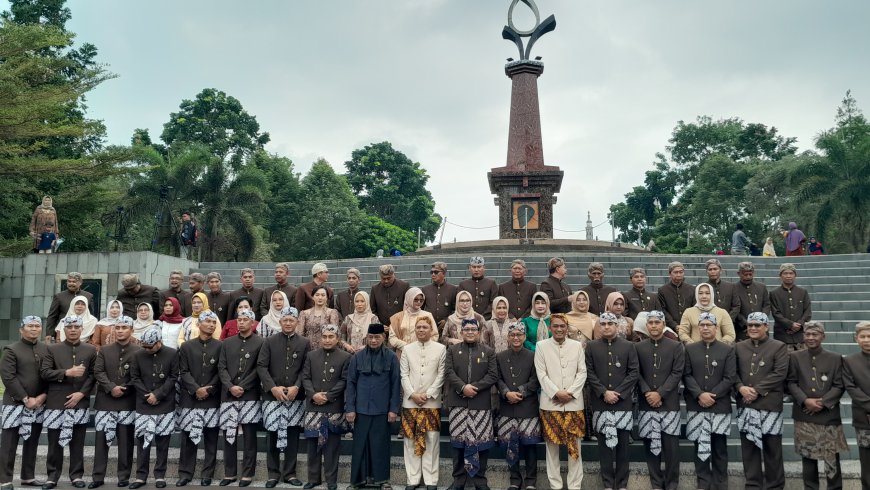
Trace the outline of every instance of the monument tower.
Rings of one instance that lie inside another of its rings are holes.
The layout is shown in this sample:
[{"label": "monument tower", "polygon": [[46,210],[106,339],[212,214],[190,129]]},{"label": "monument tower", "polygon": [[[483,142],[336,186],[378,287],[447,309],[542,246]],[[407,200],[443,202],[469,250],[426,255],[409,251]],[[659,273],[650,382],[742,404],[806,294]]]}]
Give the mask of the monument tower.
[{"label": "monument tower", "polygon": [[[519,51],[520,60],[509,58],[504,70],[512,83],[507,160],[505,166],[492,168],[488,175],[491,192],[496,195],[495,202],[499,209],[499,239],[553,238],[553,207],[565,173],[556,166],[546,165],[543,154],[537,79],[543,73],[544,65],[540,58],[530,59],[531,48],[542,35],[555,29],[556,25],[555,17],[551,15],[542,22],[534,0],[513,0],[508,12],[508,25],[502,30],[502,37],[515,43]],[[535,25],[530,30],[518,30],[513,21],[514,8],[521,2],[531,9],[535,18]],[[524,38],[528,38],[524,47]]]}]

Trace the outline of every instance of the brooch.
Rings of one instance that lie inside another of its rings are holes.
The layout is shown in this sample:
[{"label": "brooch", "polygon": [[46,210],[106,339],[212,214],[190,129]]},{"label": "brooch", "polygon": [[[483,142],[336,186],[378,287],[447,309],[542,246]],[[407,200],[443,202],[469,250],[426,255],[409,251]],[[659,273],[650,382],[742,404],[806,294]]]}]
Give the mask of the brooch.
[{"label": "brooch", "polygon": [[759,364],[759,366],[764,366],[765,364],[766,363],[762,360]]},{"label": "brooch", "polygon": [[297,352],[294,352],[292,356],[293,359],[296,359],[298,355]]},{"label": "brooch", "polygon": [[329,370],[330,373],[334,373],[334,368],[331,367]]},{"label": "brooch", "polygon": [[711,364],[714,368],[715,367],[718,365],[717,361],[714,360]]},{"label": "brooch", "polygon": [[161,379],[165,378],[165,375],[162,373],[160,373],[158,377]]},{"label": "brooch", "polygon": [[618,360],[615,364],[615,366],[619,368],[620,366],[621,368],[621,364]]},{"label": "brooch", "polygon": [[129,364],[124,364],[123,368],[126,370],[129,369]]},{"label": "brooch", "polygon": [[215,364],[216,360],[213,358],[211,358],[210,361],[211,364]]},{"label": "brooch", "polygon": [[250,358],[250,354],[248,353],[246,353],[244,357],[246,358],[244,359],[248,359]]},{"label": "brooch", "polygon": [[822,375],[820,379],[822,380],[820,381],[826,382],[828,379],[827,375]]}]

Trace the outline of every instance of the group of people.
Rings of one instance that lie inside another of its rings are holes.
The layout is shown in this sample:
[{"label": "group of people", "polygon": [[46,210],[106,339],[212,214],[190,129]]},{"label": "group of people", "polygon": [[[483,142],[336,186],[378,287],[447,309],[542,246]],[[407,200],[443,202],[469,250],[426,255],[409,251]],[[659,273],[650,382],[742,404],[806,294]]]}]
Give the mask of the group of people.
[{"label": "group of people", "polygon": [[[808,238],[797,226],[796,222],[790,222],[787,230],[783,230],[781,234],[783,239],[786,256],[819,255],[824,255],[824,248],[821,242],[812,236]],[[777,257],[773,237],[767,237],[763,249],[759,250],[756,244],[751,241],[745,233],[743,223],[737,223],[731,239],[731,255],[748,255],[770,257]],[[724,255],[724,250],[717,250],[717,255]]]},{"label": "group of people", "polygon": [[[686,437],[695,443],[696,488],[727,488],[727,442],[735,400],[747,488],[781,488],[785,484],[782,453],[783,405],[792,397],[796,450],[802,457],[806,485],[818,488],[818,460],[823,461],[829,489],[841,484],[839,453],[847,450],[838,399],[849,391],[865,489],[870,481],[870,321],[857,324],[855,338],[862,352],[844,358],[823,348],[825,326],[813,321],[808,291],[796,285],[797,269],[792,263],[780,266],[780,285],[770,291],[755,279],[751,262],[738,264],[738,283],[723,281],[721,262],[712,258],[706,263],[707,282],[688,285],[681,262],[668,264],[669,280],[654,293],[646,289],[646,271],[636,267],[629,272],[632,288],[622,293],[605,284],[605,266],[593,262],[587,269],[589,284],[572,293],[564,259],[548,260],[548,277],[539,285],[526,280],[527,265],[519,258],[511,264],[511,279],[499,285],[487,276],[483,257],[471,258],[468,277],[455,286],[446,281],[447,265],[437,261],[429,268],[433,282],[419,289],[398,278],[391,264],[379,267],[380,280],[368,293],[359,289],[360,271],[348,269],[346,291],[333,291],[325,264],[314,264],[309,283],[291,286],[287,263],[275,266],[275,284],[263,290],[255,287],[254,270],[242,269],[240,290],[222,292],[220,274],[190,274],[186,292],[181,271],[172,272],[167,290],[141,284],[135,275],[127,275],[105,318],[95,321],[78,273],[69,273],[66,290],[54,296],[48,319],[49,343],[41,343],[42,320],[32,315],[21,322],[21,341],[5,348],[0,371],[5,386],[0,443],[0,484],[11,486],[15,451],[23,438],[22,484],[54,488],[61,475],[64,447],[70,447],[70,479],[75,487],[84,487],[83,446],[91,393],[95,392],[96,453],[90,489],[104,484],[108,446],[118,444],[118,486],[143,487],[150,474],[150,446],[158,447],[153,477],[164,488],[169,437],[177,429],[183,438],[177,486],[188,485],[195,473],[197,445],[204,445],[200,483],[209,486],[214,475],[219,430],[225,432],[223,485],[250,486],[257,465],[257,430],[268,431],[267,488],[280,484],[336,487],[341,434],[353,433],[351,488],[389,485],[390,423],[400,422],[408,487],[437,488],[442,414],[447,415],[453,456],[452,488],[489,489],[486,474],[490,448],[504,446],[512,490],[537,488],[537,444],[545,442],[548,488],[582,488],[581,440],[596,437],[604,488],[627,488],[629,444],[633,427],[645,445],[652,488],[677,488],[679,477],[680,396],[686,400]],[[33,456],[42,427],[49,429],[48,482],[34,481]],[[297,478],[296,457],[302,436],[308,440],[307,483]],[[563,445],[568,451],[567,480],[560,472],[559,450]],[[134,444],[138,449],[135,479],[131,481]],[[244,454],[240,469],[236,455],[239,440]]]}]

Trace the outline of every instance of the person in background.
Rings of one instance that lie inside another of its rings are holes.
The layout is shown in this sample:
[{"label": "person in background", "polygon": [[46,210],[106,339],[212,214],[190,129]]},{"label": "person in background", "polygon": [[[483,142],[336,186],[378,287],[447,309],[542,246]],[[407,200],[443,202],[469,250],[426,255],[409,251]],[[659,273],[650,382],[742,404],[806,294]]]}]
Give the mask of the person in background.
[{"label": "person in background", "polygon": [[790,222],[788,231],[784,233],[785,244],[786,248],[786,256],[800,256],[804,255],[804,250],[803,248],[807,241],[805,234],[797,228],[796,222]]},{"label": "person in background", "polygon": [[752,243],[746,235],[744,231],[744,226],[741,222],[735,226],[735,230],[732,235],[731,246],[731,255],[745,256],[750,254],[750,247]]},{"label": "person in background", "polygon": [[392,315],[402,310],[403,306],[404,295],[410,287],[408,283],[396,277],[395,272],[395,267],[391,264],[384,264],[379,267],[379,273],[380,281],[372,286],[370,296],[370,303],[372,311],[378,317],[381,324],[388,325]]},{"label": "person in background", "polygon": [[52,254],[56,246],[57,235],[53,231],[54,223],[47,223],[42,232],[40,233],[38,241],[38,254]]},{"label": "person in background", "polygon": [[[274,292],[279,291],[283,292],[285,296],[282,308],[287,307],[294,306],[293,301],[295,301],[296,291],[296,287],[289,282],[290,269],[289,264],[281,262],[275,265],[274,278],[277,284],[265,288],[259,308],[257,318],[263,318],[269,313],[274,297]],[[265,335],[261,331],[259,335]]]},{"label": "person in background", "polygon": [[824,249],[821,242],[817,241],[816,237],[810,237],[808,246],[807,248],[809,255],[824,255]]},{"label": "person in background", "polygon": [[487,320],[491,318],[491,311],[492,301],[495,297],[499,296],[497,283],[493,279],[485,277],[486,270],[484,257],[480,256],[475,256],[470,259],[468,267],[471,277],[460,282],[458,286],[458,291],[467,291],[471,293],[473,300],[473,309]]},{"label": "person in background", "polygon": [[343,323],[347,316],[352,314],[355,310],[354,299],[359,290],[359,285],[361,278],[360,271],[356,268],[348,268],[346,275],[346,280],[348,288],[345,290],[335,294],[335,309],[338,311],[340,319]]},{"label": "person in background", "polygon": [[[611,293],[617,292],[616,288],[604,284],[605,268],[603,264],[599,262],[591,262],[587,269],[587,273],[590,283],[582,288],[588,294],[590,302],[589,312],[598,315],[606,311],[606,303]],[[571,311],[568,307],[564,312]]]},{"label": "person in background", "polygon": [[[254,305],[260,304],[247,296],[238,296],[233,302],[230,308],[229,319],[223,327],[221,331],[221,341],[238,334],[238,323],[237,319],[239,314],[243,311],[253,311]],[[258,323],[255,319],[253,325],[253,330],[256,331]]]},{"label": "person in background", "polygon": [[776,257],[777,255],[774,246],[773,239],[770,237],[768,237],[763,248],[763,257]]},{"label": "person in background", "polygon": [[659,310],[658,298],[657,294],[646,291],[646,272],[644,268],[636,267],[629,271],[632,288],[621,293],[626,301],[625,315],[633,320],[639,312],[646,311]]},{"label": "person in background", "polygon": [[540,284],[539,291],[544,293],[548,296],[550,304],[556,307],[555,312],[567,312],[571,310],[570,299],[572,292],[570,287],[565,279],[568,273],[567,265],[563,258],[555,257],[547,261],[547,265],[549,276]]},{"label": "person in background", "polygon": [[181,315],[187,317],[191,312],[190,302],[193,293],[182,289],[184,274],[179,270],[172,270],[169,275],[169,288],[160,291],[159,296],[160,305],[165,305],[167,298],[172,297],[178,299],[181,307]]},{"label": "person in background", "polygon": [[118,290],[116,297],[122,304],[125,316],[135,317],[138,306],[142,303],[148,303],[151,307],[153,312],[157,312],[161,311],[160,294],[157,288],[153,286],[141,284],[138,274],[124,274],[121,281],[122,288]]},{"label": "person in background", "polygon": [[[329,271],[327,266],[323,263],[317,263],[312,266],[311,273],[312,281],[301,285],[297,288],[294,302],[294,306],[300,311],[304,311],[314,307],[315,303],[313,296],[315,292],[320,289],[326,290],[327,298],[326,306],[330,308],[334,305],[334,293],[332,288],[326,284],[329,279]],[[316,336],[317,338],[315,343],[319,344],[319,339],[320,335],[319,330],[320,325],[318,325]]]},{"label": "person in background", "polygon": [[197,236],[197,228],[192,219],[192,214],[186,211],[182,213],[181,218],[182,223],[179,235],[180,243],[181,241],[180,254],[182,259],[189,259],[192,255],[192,248],[196,246]]},{"label": "person in background", "polygon": [[498,293],[499,297],[503,297],[509,302],[509,317],[519,319],[528,316],[531,310],[531,305],[532,295],[539,290],[537,285],[527,280],[526,275],[528,271],[525,261],[521,259],[514,259],[511,265],[511,278],[498,286]]},{"label": "person in background", "polygon": [[440,261],[432,263],[430,268],[431,284],[421,287],[426,299],[424,309],[432,314],[436,322],[436,327],[438,334],[443,333],[447,317],[455,311],[455,301],[458,290],[458,286],[446,282],[447,270],[447,264],[443,262]]}]

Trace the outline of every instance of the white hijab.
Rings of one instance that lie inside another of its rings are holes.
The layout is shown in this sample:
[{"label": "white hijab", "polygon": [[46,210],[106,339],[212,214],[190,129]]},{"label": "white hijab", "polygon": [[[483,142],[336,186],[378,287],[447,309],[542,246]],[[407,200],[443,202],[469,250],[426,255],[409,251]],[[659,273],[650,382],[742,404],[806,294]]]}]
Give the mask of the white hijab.
[{"label": "white hijab", "polygon": [[[280,322],[281,318],[281,310],[274,307],[272,303],[272,296],[277,293],[283,297],[283,308],[289,307],[289,302],[286,295],[283,291],[277,290],[272,293],[269,299],[269,313],[261,319],[257,329],[259,334],[264,337],[281,331],[281,326]],[[271,332],[266,332],[267,329]]]},{"label": "white hijab", "polygon": [[[136,310],[136,315],[133,324],[133,336],[138,339],[140,339],[142,334],[152,325],[155,323],[153,308],[150,303],[144,303],[144,302],[137,305]],[[147,305],[149,312],[149,318],[145,320],[140,320],[138,314],[139,307],[143,305]]]},{"label": "white hijab", "polygon": [[[83,314],[79,315],[83,322],[83,328],[80,340],[82,342],[87,342],[94,333],[98,320],[90,313],[89,304],[87,297],[79,295],[74,297],[66,314],[65,317],[77,316],[75,312],[75,304],[80,301],[85,302],[85,310]],[[60,341],[64,341],[65,339],[64,329],[63,328],[64,324],[62,320],[56,327],[57,337]]]}]

